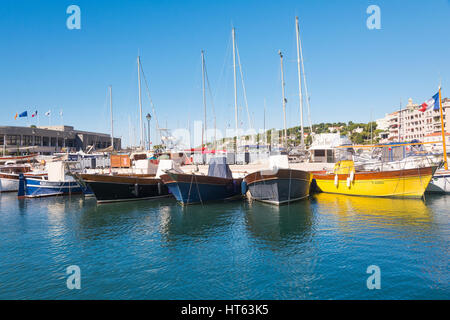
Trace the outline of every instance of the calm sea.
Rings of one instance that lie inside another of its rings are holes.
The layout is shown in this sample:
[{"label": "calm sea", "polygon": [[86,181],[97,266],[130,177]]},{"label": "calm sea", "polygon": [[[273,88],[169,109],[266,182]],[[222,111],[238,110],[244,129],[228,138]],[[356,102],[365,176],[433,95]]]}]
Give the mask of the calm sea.
[{"label": "calm sea", "polygon": [[[78,196],[53,198],[18,200],[15,194],[0,194],[0,299],[381,299],[450,299],[449,253],[450,231],[450,196],[428,196],[426,201],[363,198],[323,194],[314,195],[308,200],[280,207],[242,201],[182,207],[172,199],[97,205],[95,200]],[[81,289],[68,290],[66,268],[72,265],[80,266],[81,274]],[[379,266],[381,288],[369,290],[367,286],[367,268],[372,265]]]}]

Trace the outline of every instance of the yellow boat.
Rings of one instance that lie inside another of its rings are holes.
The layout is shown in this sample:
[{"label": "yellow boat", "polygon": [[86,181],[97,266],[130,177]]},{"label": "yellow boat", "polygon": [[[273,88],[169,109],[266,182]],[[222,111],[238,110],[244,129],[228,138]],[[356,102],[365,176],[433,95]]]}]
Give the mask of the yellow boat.
[{"label": "yellow boat", "polygon": [[323,192],[359,196],[384,197],[418,198],[422,197],[436,170],[437,166],[409,169],[377,172],[373,171],[368,171],[360,172],[355,170],[353,161],[349,160],[337,162],[333,172],[315,172],[313,177],[319,190]]}]

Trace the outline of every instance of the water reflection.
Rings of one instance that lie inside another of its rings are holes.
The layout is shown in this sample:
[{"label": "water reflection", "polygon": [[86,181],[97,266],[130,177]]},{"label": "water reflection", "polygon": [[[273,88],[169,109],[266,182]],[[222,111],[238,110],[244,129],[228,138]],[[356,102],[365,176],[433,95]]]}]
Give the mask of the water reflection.
[{"label": "water reflection", "polygon": [[246,227],[252,236],[256,239],[264,242],[274,249],[293,243],[298,244],[308,241],[312,235],[313,218],[309,200],[292,203],[288,205],[276,206],[266,204],[259,202],[249,202],[245,212],[245,223]]},{"label": "water reflection", "polygon": [[185,206],[184,207],[177,205],[167,207],[165,212],[161,218],[161,222],[160,231],[168,242],[179,240],[189,240],[189,238],[197,238],[206,237],[209,235],[216,235],[223,232],[234,223],[237,214],[241,211],[244,204],[239,201],[233,201],[229,202],[214,202],[203,206],[199,205]]},{"label": "water reflection", "polygon": [[332,215],[344,225],[350,221],[358,221],[366,223],[373,226],[394,228],[405,227],[417,227],[417,231],[423,228],[431,228],[433,220],[433,213],[429,206],[423,200],[413,199],[403,199],[385,198],[363,197],[321,193],[313,195],[312,204],[317,210],[319,214],[325,214]]}]

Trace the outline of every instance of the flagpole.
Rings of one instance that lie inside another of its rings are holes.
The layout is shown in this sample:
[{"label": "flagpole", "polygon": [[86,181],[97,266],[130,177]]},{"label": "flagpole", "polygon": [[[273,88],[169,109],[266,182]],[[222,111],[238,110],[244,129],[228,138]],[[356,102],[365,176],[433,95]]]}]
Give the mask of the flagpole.
[{"label": "flagpole", "polygon": [[439,87],[439,96],[440,112],[441,126],[442,136],[443,152],[444,166],[445,170],[448,170],[448,165],[446,149],[446,140],[444,127],[443,114],[442,102],[441,95],[441,87]]}]

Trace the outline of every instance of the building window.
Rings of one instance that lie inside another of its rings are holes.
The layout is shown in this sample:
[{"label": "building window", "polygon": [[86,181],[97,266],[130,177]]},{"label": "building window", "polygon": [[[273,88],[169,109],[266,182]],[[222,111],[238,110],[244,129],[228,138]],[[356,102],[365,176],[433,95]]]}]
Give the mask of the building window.
[{"label": "building window", "polygon": [[50,146],[50,139],[49,137],[45,137],[44,135],[43,140],[43,146]]},{"label": "building window", "polygon": [[57,141],[55,137],[51,137],[51,146],[56,146],[56,141]]},{"label": "building window", "polygon": [[0,137],[0,145],[4,145],[4,137],[2,134]]},{"label": "building window", "polygon": [[24,135],[23,138],[23,145],[26,146],[31,146],[32,144],[33,137],[28,135]]},{"label": "building window", "polygon": [[35,140],[34,145],[36,146],[40,146],[41,144],[41,137],[39,136],[35,136]]},{"label": "building window", "polygon": [[20,143],[20,136],[18,135],[7,135],[6,142],[7,145],[19,145]]}]

